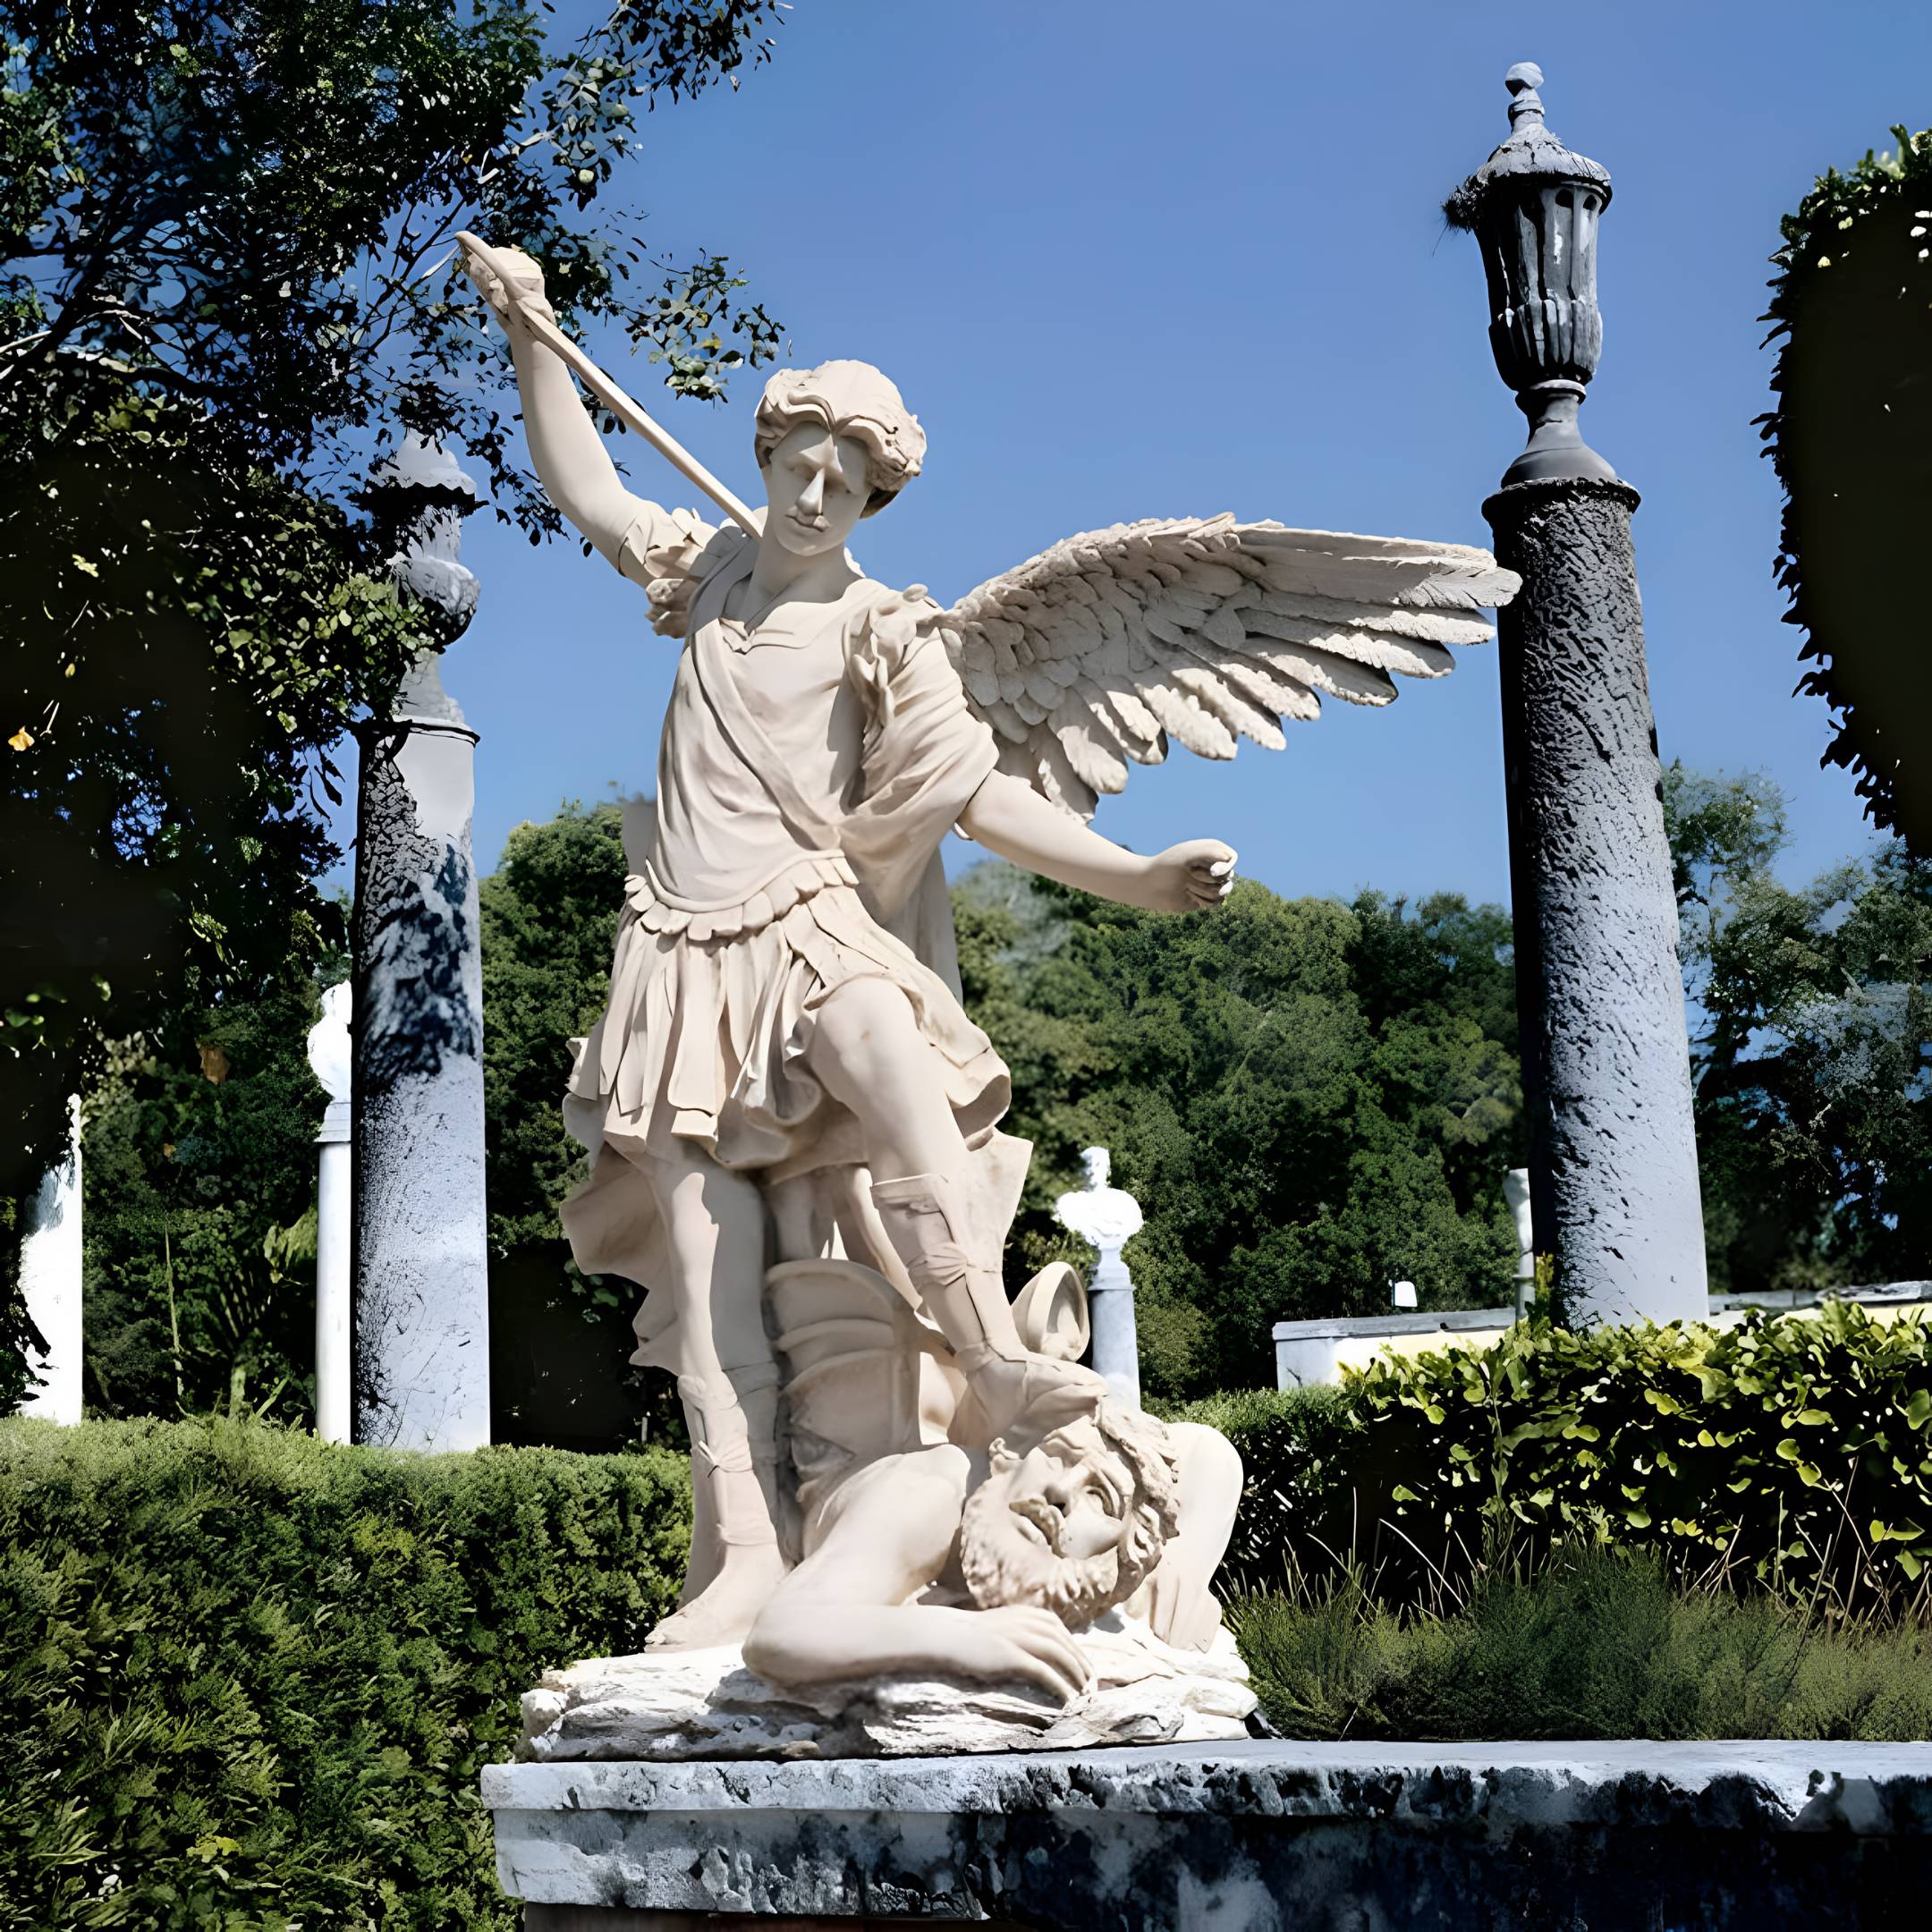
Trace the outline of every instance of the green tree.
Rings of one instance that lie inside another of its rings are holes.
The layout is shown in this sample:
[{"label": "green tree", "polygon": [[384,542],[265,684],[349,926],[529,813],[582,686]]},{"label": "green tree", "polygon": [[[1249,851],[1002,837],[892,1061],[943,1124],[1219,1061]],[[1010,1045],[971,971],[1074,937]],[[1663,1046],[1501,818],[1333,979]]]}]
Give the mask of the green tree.
[{"label": "green tree", "polygon": [[1776,570],[1810,665],[1799,688],[1823,697],[1835,713],[1827,760],[1850,767],[1877,823],[1899,833],[1921,857],[1932,856],[1932,767],[1922,750],[1932,716],[1932,654],[1923,645],[1921,560],[1932,504],[1924,456],[1932,436],[1932,252],[1925,246],[1932,199],[1932,134],[1896,126],[1894,150],[1867,156],[1847,174],[1829,170],[1784,221],[1767,318],[1779,347],[1772,379],[1775,406],[1760,421],[1785,497]]},{"label": "green tree", "polygon": [[1012,1131],[1034,1140],[1038,1152],[1011,1260],[1017,1274],[1080,1249],[1049,1219],[1052,1196],[1077,1182],[1076,1150],[1090,1141],[1111,1148],[1119,1180],[1144,1201],[1148,1224],[1131,1247],[1147,1385],[1162,1395],[1273,1381],[1271,1326],[1284,1318],[1384,1310],[1392,1279],[1413,1278],[1428,1307],[1490,1305],[1508,1296],[1515,1249],[1500,1184],[1516,1150],[1521,1106],[1505,914],[1437,896],[1415,911],[1369,894],[1351,907],[1319,900],[1285,901],[1248,882],[1215,917],[1175,921],[1091,901],[986,863],[954,889],[968,1004],[1015,1072]]},{"label": "green tree", "polygon": [[559,1222],[559,1206],[585,1174],[585,1152],[564,1130],[561,1102],[571,1068],[571,1040],[589,1034],[604,1007],[626,870],[619,805],[567,803],[552,820],[519,826],[508,836],[498,869],[480,884],[487,1193],[490,1212],[493,1431],[496,1439],[596,1450],[635,1442],[642,1422],[656,1439],[682,1440],[682,1419],[667,1380],[627,1368],[638,1289],[625,1281],[583,1275],[575,1267]]},{"label": "green tree", "polygon": [[196,1412],[241,1404],[306,1423],[313,1405],[316,1132],[326,1100],[306,1061],[306,1034],[319,1014],[318,980],[342,977],[346,962],[326,956],[318,977],[293,962],[260,997],[171,1013],[151,1036],[114,1045],[104,1077],[86,1098],[83,1174],[85,1394],[91,1411],[119,1416]]},{"label": "green tree", "polygon": [[1786,843],[1784,796],[1768,779],[1696,775],[1675,764],[1665,773],[1665,810],[1675,857],[1712,1289],[1736,1293],[1932,1275],[1932,866],[1894,841],[1869,859],[1834,867],[1801,889],[1782,885],[1771,867]]},{"label": "green tree", "polygon": [[515,826],[506,841],[500,865],[479,886],[484,993],[487,1176],[491,1247],[497,1256],[530,1245],[548,1248],[560,1269],[565,1254],[556,1210],[584,1172],[583,1149],[564,1131],[560,1102],[571,1069],[570,1039],[588,1034],[605,1005],[626,869],[618,806],[569,803],[550,821]]},{"label": "green tree", "polygon": [[516,468],[503,410],[502,348],[461,277],[450,237],[465,225],[533,253],[566,320],[610,324],[663,364],[674,391],[713,397],[731,368],[770,354],[776,332],[719,256],[655,261],[610,192],[639,142],[638,106],[691,94],[767,57],[777,0],[621,0],[567,45],[547,37],[544,8],[522,0],[9,0],[0,13],[0,618],[13,645],[0,696],[0,845],[8,868],[0,909],[0,1410],[18,1394],[23,1315],[13,1290],[18,1204],[63,1144],[66,1097],[98,1076],[109,1039],[158,1028],[171,1012],[264,996],[291,958],[312,960],[333,931],[316,879],[335,858],[318,809],[343,728],[386,699],[425,631],[387,585],[385,538],[358,511],[360,483],[400,424],[455,437],[485,470],[494,504],[538,539],[560,525],[533,480]]}]

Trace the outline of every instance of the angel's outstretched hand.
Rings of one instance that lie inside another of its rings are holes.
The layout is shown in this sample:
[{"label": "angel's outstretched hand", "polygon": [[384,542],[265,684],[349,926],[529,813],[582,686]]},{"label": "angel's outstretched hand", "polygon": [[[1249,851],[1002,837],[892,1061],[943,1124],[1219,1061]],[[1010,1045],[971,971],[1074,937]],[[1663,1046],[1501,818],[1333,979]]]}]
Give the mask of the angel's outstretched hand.
[{"label": "angel's outstretched hand", "polygon": [[1148,860],[1145,895],[1135,902],[1150,910],[1185,912],[1213,909],[1226,898],[1232,888],[1236,852],[1221,840],[1206,838],[1178,843]]}]

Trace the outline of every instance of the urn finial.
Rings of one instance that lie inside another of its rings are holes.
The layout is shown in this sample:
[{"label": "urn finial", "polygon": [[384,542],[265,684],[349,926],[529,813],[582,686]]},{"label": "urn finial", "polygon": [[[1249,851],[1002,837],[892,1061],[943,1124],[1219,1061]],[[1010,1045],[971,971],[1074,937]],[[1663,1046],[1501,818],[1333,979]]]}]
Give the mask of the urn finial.
[{"label": "urn finial", "polygon": [[1512,97],[1509,111],[1513,131],[1519,130],[1525,120],[1532,118],[1539,125],[1543,120],[1544,111],[1538,90],[1543,83],[1542,71],[1534,62],[1514,64],[1507,72],[1504,78]]},{"label": "urn finial", "polygon": [[1505,473],[1504,482],[1614,478],[1613,468],[1581,440],[1577,413],[1600,355],[1602,325],[1595,285],[1598,219],[1611,199],[1610,177],[1599,164],[1566,148],[1545,123],[1540,67],[1526,61],[1507,70],[1511,132],[1483,165],[1450,195],[1444,210],[1451,225],[1474,232],[1481,250],[1488,288],[1491,342],[1498,370],[1530,423],[1528,445]]}]

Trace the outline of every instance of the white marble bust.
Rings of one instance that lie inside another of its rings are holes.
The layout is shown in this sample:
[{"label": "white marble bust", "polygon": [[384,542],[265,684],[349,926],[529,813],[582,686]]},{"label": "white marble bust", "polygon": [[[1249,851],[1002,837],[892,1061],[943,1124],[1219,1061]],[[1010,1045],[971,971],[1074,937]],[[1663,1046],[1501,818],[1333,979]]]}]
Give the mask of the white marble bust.
[{"label": "white marble bust", "polygon": [[1055,1200],[1055,1218],[1102,1253],[1116,1252],[1144,1226],[1141,1208],[1132,1195],[1109,1185],[1111,1156],[1106,1148],[1096,1146],[1084,1149],[1081,1157],[1088,1186],[1063,1193]]}]

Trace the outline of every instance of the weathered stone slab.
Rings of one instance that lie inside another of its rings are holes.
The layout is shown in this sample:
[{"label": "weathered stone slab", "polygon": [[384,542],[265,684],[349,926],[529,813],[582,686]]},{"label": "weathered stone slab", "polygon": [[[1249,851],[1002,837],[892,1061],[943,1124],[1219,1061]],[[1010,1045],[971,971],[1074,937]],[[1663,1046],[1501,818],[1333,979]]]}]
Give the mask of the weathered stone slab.
[{"label": "weathered stone slab", "polygon": [[1102,1747],[1244,1739],[1256,1700],[1232,1635],[1223,1628],[1206,1654],[1162,1644],[1142,1623],[1108,1611],[1076,1640],[1094,1674],[1090,1688],[1065,1707],[1034,1688],[953,1678],[892,1676],[784,1689],[744,1668],[739,1646],[586,1660],[550,1672],[523,1699],[524,1737],[518,1755],[542,1761],[928,1757],[1014,1750],[1085,1750]]},{"label": "weathered stone slab", "polygon": [[531,1913],[531,1926],[672,1932],[690,1912],[820,1922],[919,1919],[1030,1927],[1055,1932],[1382,1932],[1435,1926],[1467,1932],[1588,1932],[1694,1925],[1711,1932],[1809,1924],[1850,1932],[1909,1922],[1932,1885],[1932,1747],[1804,1743],[1326,1745],[1268,1741],[1017,1756],[775,1764],[514,1764],[486,1769],[482,1796],[495,1816],[499,1877],[513,1896],[576,1914]]}]

